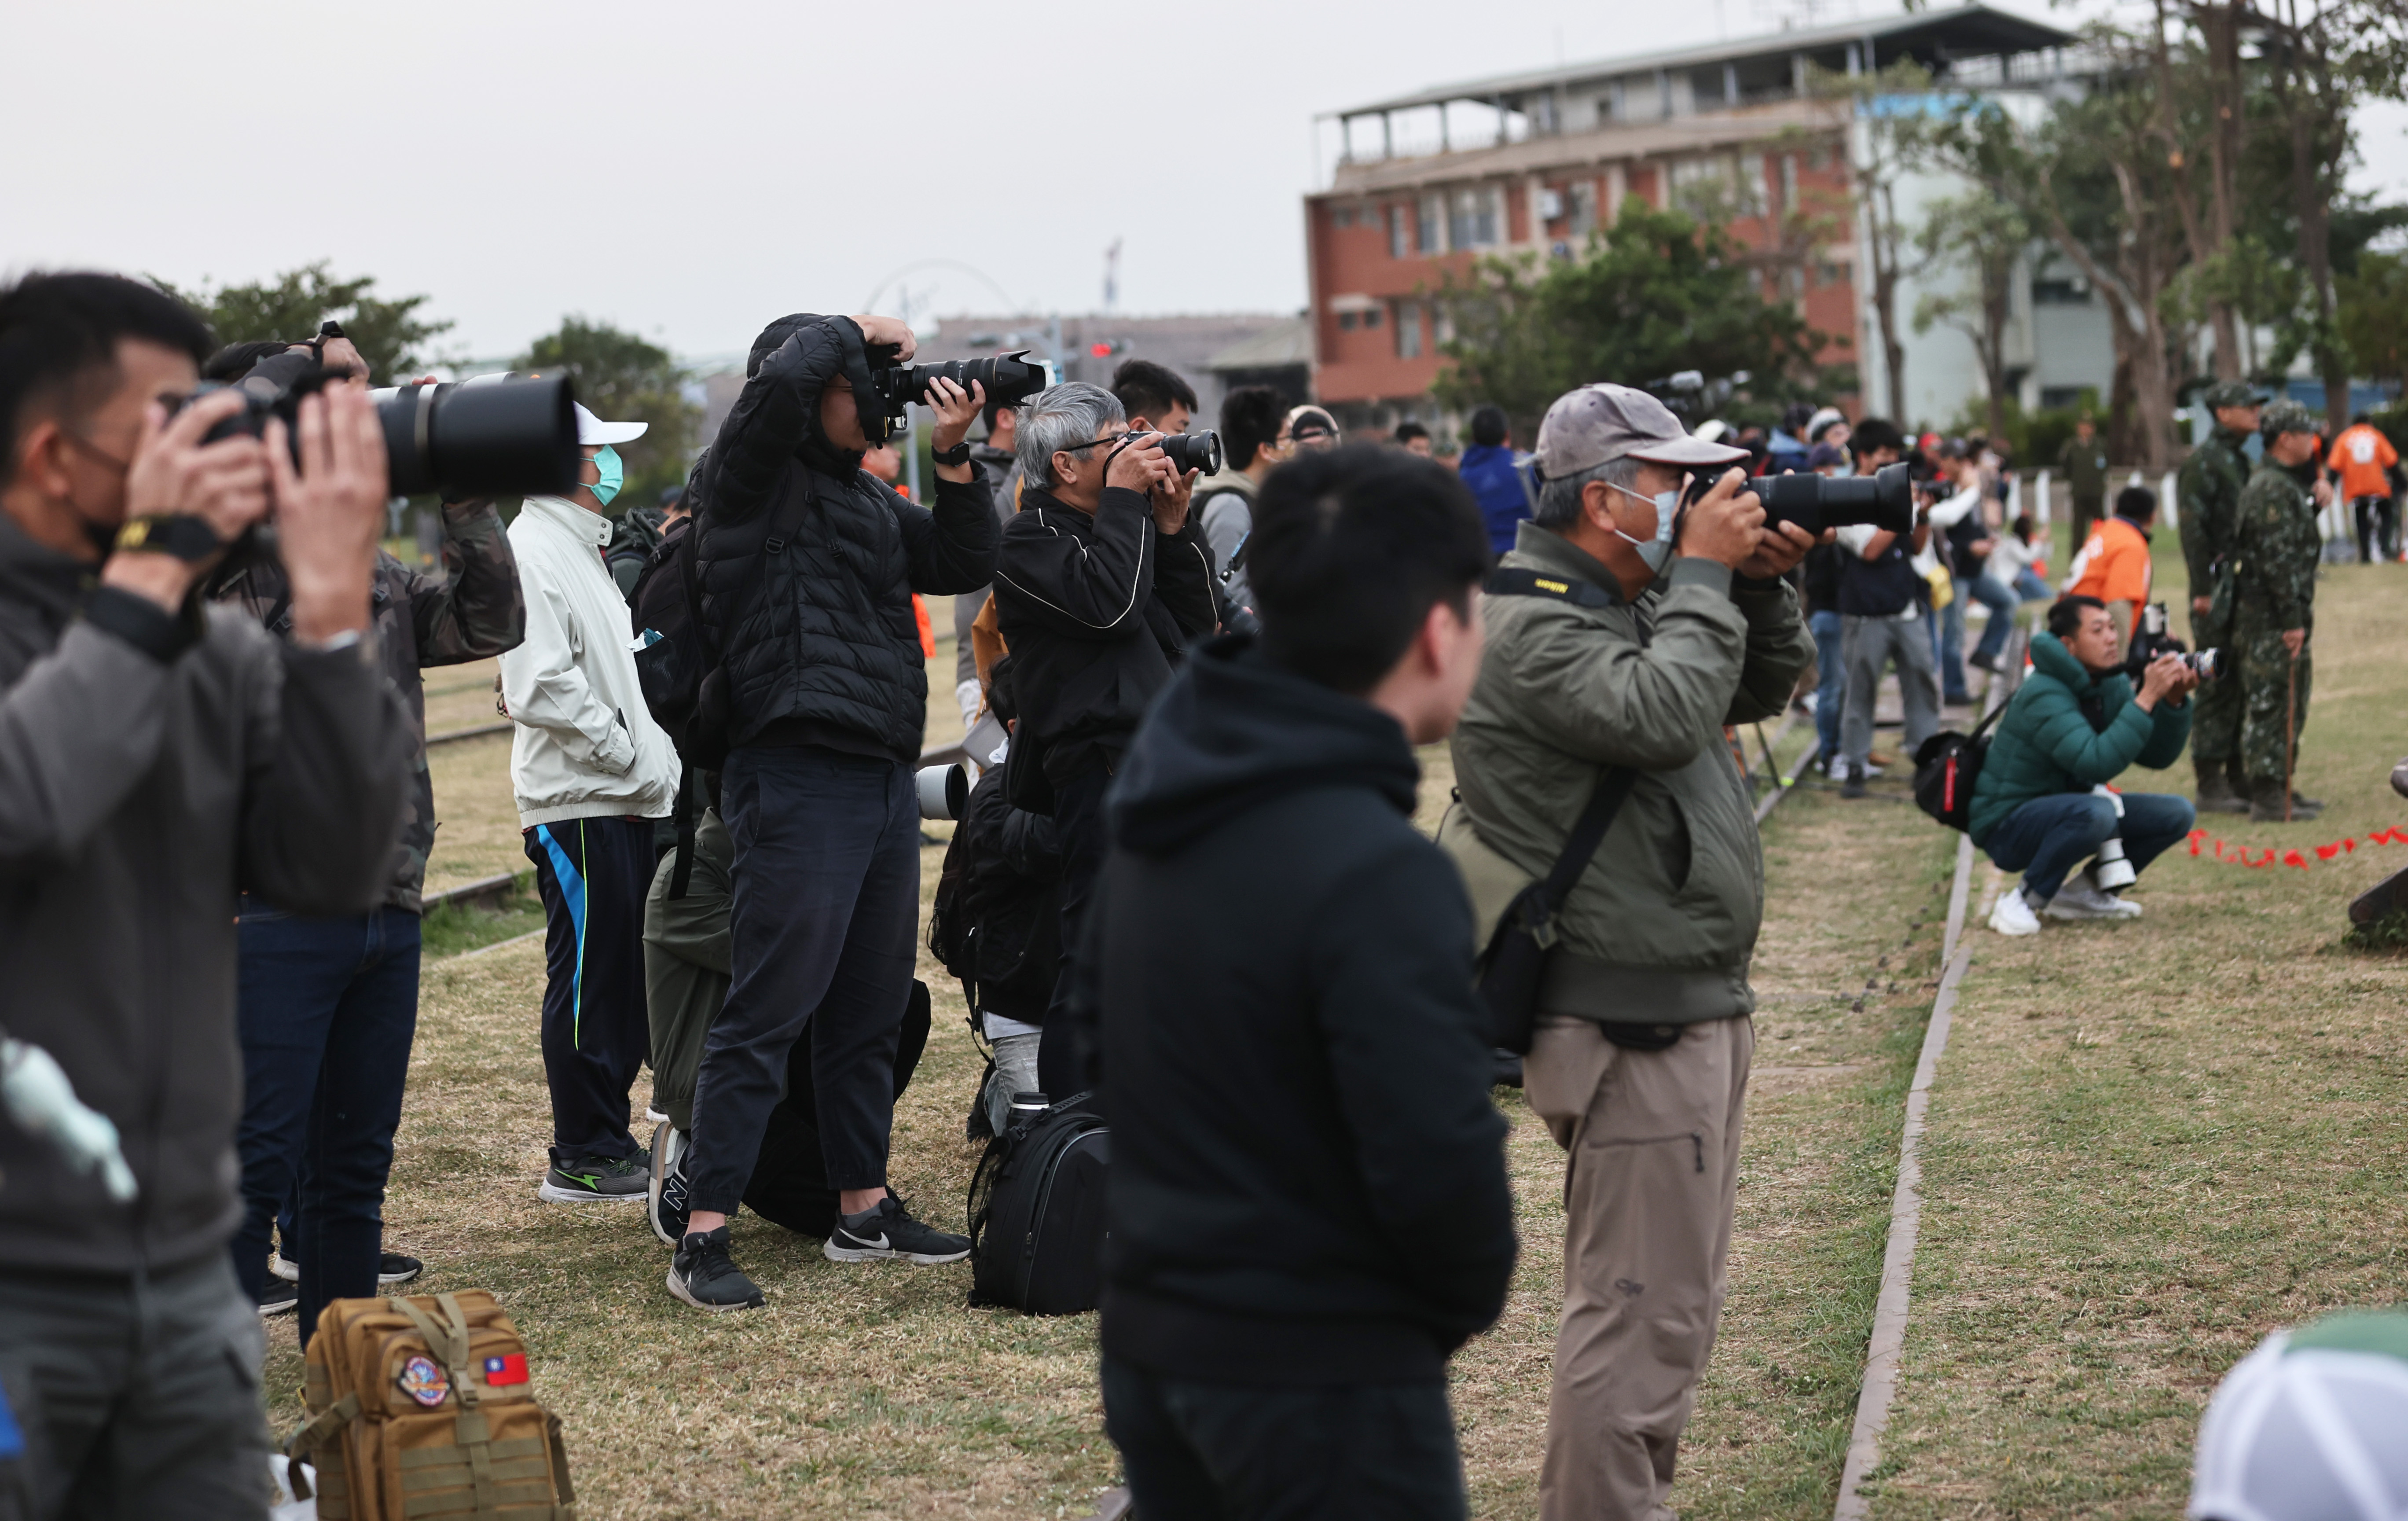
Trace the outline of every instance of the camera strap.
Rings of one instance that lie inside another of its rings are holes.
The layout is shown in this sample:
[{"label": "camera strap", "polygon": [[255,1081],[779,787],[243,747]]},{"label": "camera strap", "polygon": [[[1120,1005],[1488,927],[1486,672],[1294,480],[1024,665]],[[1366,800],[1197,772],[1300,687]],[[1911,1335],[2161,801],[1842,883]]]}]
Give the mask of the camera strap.
[{"label": "camera strap", "polygon": [[1485,595],[1540,596],[1568,601],[1581,607],[1602,610],[1624,606],[1624,600],[1607,589],[1586,582],[1520,567],[1500,567],[1492,571],[1484,586]]}]

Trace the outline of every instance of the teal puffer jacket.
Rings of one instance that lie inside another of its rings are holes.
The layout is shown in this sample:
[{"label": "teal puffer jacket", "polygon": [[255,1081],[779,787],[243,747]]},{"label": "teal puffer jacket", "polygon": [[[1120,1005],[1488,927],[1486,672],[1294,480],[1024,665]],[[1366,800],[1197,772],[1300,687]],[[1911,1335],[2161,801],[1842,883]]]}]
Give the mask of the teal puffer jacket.
[{"label": "teal puffer jacket", "polygon": [[[2033,668],[1999,720],[1973,794],[1969,834],[1978,847],[2015,808],[2034,798],[2087,790],[2111,781],[2135,764],[2155,769],[2171,766],[2183,753],[2191,722],[2190,705],[2161,702],[2149,711],[2137,706],[2131,682],[2120,669],[2102,676],[2086,670],[2055,636],[2041,632],[2030,643]],[[2095,697],[2099,726],[2084,712],[2084,701]]]}]

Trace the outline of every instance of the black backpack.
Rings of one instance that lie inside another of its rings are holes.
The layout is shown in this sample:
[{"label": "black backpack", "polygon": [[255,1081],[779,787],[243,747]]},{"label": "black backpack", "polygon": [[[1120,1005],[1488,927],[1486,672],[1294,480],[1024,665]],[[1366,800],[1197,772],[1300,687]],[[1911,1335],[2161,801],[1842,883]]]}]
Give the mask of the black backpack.
[{"label": "black backpack", "polygon": [[1942,825],[1960,831],[1968,829],[1974,789],[1990,743],[1988,730],[2008,707],[2003,702],[1982,719],[1970,736],[1944,730],[1928,739],[1916,751],[1913,792],[1919,808]]},{"label": "black backpack", "polygon": [[1073,1314],[1095,1309],[1099,1304],[1105,1232],[1105,1187],[1110,1160],[1109,1130],[1082,1094],[1063,1100],[1011,1126],[990,1141],[974,1172],[968,1201],[972,1269],[971,1305],[1010,1307],[1027,1314]]}]

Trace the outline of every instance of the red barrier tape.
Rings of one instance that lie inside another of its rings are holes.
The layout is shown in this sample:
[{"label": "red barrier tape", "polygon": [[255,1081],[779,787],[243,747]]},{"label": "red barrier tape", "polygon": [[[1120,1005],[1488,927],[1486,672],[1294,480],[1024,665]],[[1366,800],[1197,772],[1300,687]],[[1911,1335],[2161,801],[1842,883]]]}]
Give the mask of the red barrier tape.
[{"label": "red barrier tape", "polygon": [[[2211,838],[2206,830],[2194,828],[2188,835],[2189,854],[2196,857],[2209,853],[2217,861],[2257,868],[2279,863],[2304,870],[2312,865],[2301,850],[2294,849],[2278,853],[2273,847],[2264,847],[2255,855],[2247,845],[2229,847],[2223,839]],[[2314,847],[2313,854],[2317,859],[2329,861],[2357,849],[2360,841],[2355,836]],[[2371,833],[2364,839],[2367,844],[2408,844],[2408,828],[2395,827]]]}]

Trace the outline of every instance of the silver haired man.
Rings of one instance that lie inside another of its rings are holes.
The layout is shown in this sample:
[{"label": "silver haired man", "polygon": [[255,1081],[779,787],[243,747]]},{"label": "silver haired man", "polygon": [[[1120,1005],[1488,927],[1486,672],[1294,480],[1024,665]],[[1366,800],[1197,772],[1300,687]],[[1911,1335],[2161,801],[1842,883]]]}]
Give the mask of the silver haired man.
[{"label": "silver haired man", "polygon": [[[1120,402],[1101,386],[1069,381],[1025,402],[1018,422],[1015,454],[1025,481],[1020,509],[1005,529],[996,563],[996,620],[1011,656],[1018,716],[1009,762],[1008,795],[1015,806],[1054,816],[1063,853],[1062,941],[1065,972],[1078,943],[1078,926],[1105,854],[1103,795],[1150,701],[1168,682],[1182,649],[1216,627],[1212,555],[1188,509],[1194,473],[1182,477],[1160,449],[1160,435],[1130,432]],[[1056,1098],[1085,1088],[1083,1063],[1059,1039],[1040,1045],[1039,1082]],[[1059,977],[1047,1022],[1057,1025],[1070,982]]]}]

